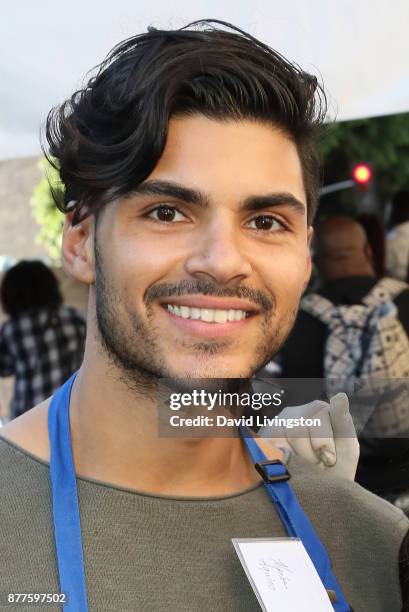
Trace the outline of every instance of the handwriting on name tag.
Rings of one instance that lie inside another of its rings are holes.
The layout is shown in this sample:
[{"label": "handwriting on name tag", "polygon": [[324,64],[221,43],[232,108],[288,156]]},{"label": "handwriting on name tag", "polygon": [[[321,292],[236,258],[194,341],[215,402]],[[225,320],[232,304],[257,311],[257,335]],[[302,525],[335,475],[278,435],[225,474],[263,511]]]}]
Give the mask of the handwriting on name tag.
[{"label": "handwriting on name tag", "polygon": [[330,598],[336,593],[326,591],[316,570],[301,541],[295,538],[275,538],[271,539],[232,539],[233,544],[261,607],[264,612],[276,612],[282,608],[289,612],[333,612],[333,608]]}]

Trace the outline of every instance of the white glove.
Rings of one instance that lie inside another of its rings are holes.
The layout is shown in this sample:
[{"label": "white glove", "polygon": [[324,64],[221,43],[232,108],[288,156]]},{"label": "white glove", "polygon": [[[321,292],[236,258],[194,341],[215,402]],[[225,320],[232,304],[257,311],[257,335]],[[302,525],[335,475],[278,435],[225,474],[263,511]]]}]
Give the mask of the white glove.
[{"label": "white glove", "polygon": [[274,446],[289,450],[324,469],[331,469],[330,473],[354,481],[359,455],[359,446],[353,422],[349,410],[349,402],[346,393],[339,393],[330,399],[330,403],[318,400],[303,405],[285,408],[277,417],[281,419],[293,419],[302,417],[310,419],[315,418],[320,420],[320,426],[290,428],[278,426],[267,426],[260,429],[257,435],[264,439],[268,439]]}]

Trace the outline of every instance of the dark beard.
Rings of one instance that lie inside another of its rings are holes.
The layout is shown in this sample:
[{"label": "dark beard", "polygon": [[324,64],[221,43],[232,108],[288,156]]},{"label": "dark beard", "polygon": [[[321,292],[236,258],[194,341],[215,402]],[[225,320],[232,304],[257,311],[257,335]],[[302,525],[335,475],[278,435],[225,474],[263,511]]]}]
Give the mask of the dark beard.
[{"label": "dark beard", "polygon": [[[151,393],[156,387],[157,379],[168,375],[164,372],[165,364],[151,358],[152,354],[161,355],[154,336],[134,312],[129,313],[131,326],[129,330],[125,330],[119,323],[123,307],[120,297],[108,284],[103,271],[101,256],[96,240],[94,249],[96,278],[95,286],[96,296],[96,318],[100,341],[110,360],[120,372],[120,379],[132,390],[142,393]],[[138,345],[144,346],[148,343],[152,350],[151,354],[146,351],[145,355],[138,351]],[[135,351],[131,350],[131,346],[135,346]]]},{"label": "dark beard", "polygon": [[[261,336],[263,340],[256,346],[254,361],[238,378],[249,378],[266,363],[271,359],[271,355],[281,347],[294,321],[294,312],[284,321],[273,325],[274,305],[268,296],[258,291],[246,287],[231,289],[218,287],[213,284],[200,281],[181,281],[177,286],[169,284],[157,284],[149,289],[145,298],[148,325],[133,311],[127,308],[119,293],[115,292],[113,283],[109,283],[103,271],[103,263],[96,238],[94,247],[96,280],[95,284],[96,298],[96,318],[101,346],[120,373],[120,379],[131,390],[150,395],[157,390],[157,382],[161,379],[175,379],[175,374],[169,370],[161,353],[152,319],[152,305],[155,299],[175,295],[185,295],[190,293],[247,298],[262,306],[264,311]],[[196,343],[193,347],[203,359],[220,352],[226,344],[224,341],[201,342]],[[208,380],[209,389],[215,388],[215,381],[218,389],[229,386],[229,379],[220,379],[216,371]],[[197,377],[193,371],[180,382],[186,391],[197,388]],[[206,388],[206,378],[202,378],[201,388]],[[275,329],[273,336],[271,331],[274,325]],[[124,320],[129,325],[123,325]]]}]

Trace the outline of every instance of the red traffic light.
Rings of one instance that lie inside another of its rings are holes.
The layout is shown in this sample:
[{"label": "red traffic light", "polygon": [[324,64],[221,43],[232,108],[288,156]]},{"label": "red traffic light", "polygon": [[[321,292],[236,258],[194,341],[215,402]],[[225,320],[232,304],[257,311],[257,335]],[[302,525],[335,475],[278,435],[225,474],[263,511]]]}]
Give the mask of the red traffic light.
[{"label": "red traffic light", "polygon": [[358,163],[353,167],[352,172],[352,177],[354,181],[358,184],[363,186],[368,185],[372,178],[372,171],[370,166],[366,163]]}]

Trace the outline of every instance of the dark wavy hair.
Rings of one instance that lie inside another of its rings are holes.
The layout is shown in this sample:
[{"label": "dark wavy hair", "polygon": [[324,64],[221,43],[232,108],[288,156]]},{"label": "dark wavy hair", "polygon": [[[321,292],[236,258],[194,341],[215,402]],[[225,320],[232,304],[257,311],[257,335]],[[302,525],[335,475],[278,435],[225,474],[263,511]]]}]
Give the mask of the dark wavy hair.
[{"label": "dark wavy hair", "polygon": [[98,210],[114,199],[128,195],[152,172],[165,148],[169,119],[173,116],[187,116],[198,114],[214,119],[248,119],[267,122],[283,130],[296,145],[301,162],[308,209],[308,222],[312,222],[317,205],[320,179],[320,165],[315,146],[315,140],[326,113],[326,96],[316,79],[269,47],[243,31],[227,23],[216,20],[201,20],[176,30],[163,30],[148,28],[148,32],[131,37],[117,45],[97,68],[97,72],[86,85],[60,106],[51,110],[47,118],[44,149],[49,161],[58,168],[65,188],[64,200],[56,203],[63,212],[74,212],[73,224]]},{"label": "dark wavy hair", "polygon": [[50,269],[40,261],[29,261],[23,260],[5,272],[1,285],[0,292],[2,308],[6,314],[12,317],[17,316],[27,311],[47,306],[52,307],[58,307],[62,302],[62,297],[60,292],[58,280]]}]

